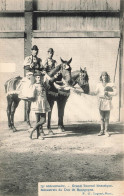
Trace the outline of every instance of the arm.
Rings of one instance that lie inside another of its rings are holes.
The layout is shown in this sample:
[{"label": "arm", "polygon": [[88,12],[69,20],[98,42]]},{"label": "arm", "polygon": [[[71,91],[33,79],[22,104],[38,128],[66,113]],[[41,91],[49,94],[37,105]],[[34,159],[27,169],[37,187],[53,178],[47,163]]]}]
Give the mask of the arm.
[{"label": "arm", "polygon": [[57,65],[57,61],[55,59],[55,68]]},{"label": "arm", "polygon": [[24,65],[24,69],[29,70],[31,70],[34,66],[33,62],[32,61],[31,56],[29,56],[25,58],[23,65]]},{"label": "arm", "polygon": [[32,64],[31,57],[29,56],[25,58],[24,63],[23,62],[24,68],[26,66],[30,66]]},{"label": "arm", "polygon": [[113,96],[117,95],[117,90],[115,85],[113,83],[111,86],[113,90],[112,92],[108,91],[105,91],[105,95],[112,97]]},{"label": "arm", "polygon": [[94,96],[95,96],[99,93],[99,89],[98,84],[94,92],[90,92],[89,95]]},{"label": "arm", "polygon": [[48,64],[47,65],[47,60],[46,58],[44,65],[43,66],[45,71],[46,71]]}]

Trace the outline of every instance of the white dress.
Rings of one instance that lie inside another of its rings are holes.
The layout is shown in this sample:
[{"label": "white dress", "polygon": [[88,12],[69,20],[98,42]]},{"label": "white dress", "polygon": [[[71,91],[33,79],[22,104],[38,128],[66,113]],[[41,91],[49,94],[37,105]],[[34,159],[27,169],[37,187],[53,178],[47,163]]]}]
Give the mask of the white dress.
[{"label": "white dress", "polygon": [[[102,81],[101,83],[98,83],[96,89],[95,94],[99,95],[98,96],[98,106],[100,110],[105,111],[110,111],[112,107],[112,102],[111,104],[112,99],[112,96],[116,95],[116,88],[114,84],[112,83],[107,83],[104,87]],[[105,91],[105,89],[107,86],[112,87],[113,91],[114,92],[108,92],[108,96],[104,95]]]},{"label": "white dress", "polygon": [[34,112],[35,110],[35,113],[45,113],[51,111],[50,106],[47,100],[46,93],[46,91],[44,85],[39,83],[35,83],[34,85],[35,89],[35,100],[36,101],[32,102],[31,107]]},{"label": "white dress", "polygon": [[33,85],[33,77],[32,75],[32,79],[27,79],[29,78],[24,77],[18,86],[17,89],[19,91],[19,95],[18,95],[20,99],[22,99],[26,100],[34,98],[34,91],[35,89]]}]

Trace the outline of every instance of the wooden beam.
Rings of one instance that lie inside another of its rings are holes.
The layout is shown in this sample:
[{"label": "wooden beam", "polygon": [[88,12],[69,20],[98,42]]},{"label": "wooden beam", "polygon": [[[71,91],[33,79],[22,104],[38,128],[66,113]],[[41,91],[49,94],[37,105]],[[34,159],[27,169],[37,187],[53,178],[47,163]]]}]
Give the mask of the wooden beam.
[{"label": "wooden beam", "polygon": [[120,39],[121,37],[120,42],[120,56],[119,71],[119,98],[120,114],[120,121],[123,122],[124,122],[124,0],[121,0],[120,3]]},{"label": "wooden beam", "polygon": [[87,38],[119,38],[120,36],[120,31],[91,31],[75,32],[77,31],[73,32],[45,32],[37,30],[34,30],[33,32],[33,36],[34,38],[47,37],[77,37],[77,38],[81,37],[84,38],[82,37]]},{"label": "wooden beam", "polygon": [[4,10],[0,11],[0,16],[3,15],[1,16],[8,15],[15,15],[15,14],[19,15],[19,16],[24,14],[24,10],[5,10],[3,11]]},{"label": "wooden beam", "polygon": [[25,36],[26,34],[24,41],[24,57],[28,56],[29,54],[30,56],[32,43],[32,38],[33,22],[33,0],[25,0],[25,16],[24,14],[25,18]]},{"label": "wooden beam", "polygon": [[0,32],[0,38],[24,38],[25,37],[25,33],[23,32]]},{"label": "wooden beam", "polygon": [[35,13],[33,14],[38,15],[50,15],[48,16],[65,15],[63,16],[67,15],[76,16],[76,15],[87,16],[104,16],[108,17],[106,16],[113,17],[119,17],[120,15],[120,11],[118,10],[38,10],[33,12]]},{"label": "wooden beam", "polygon": [[[24,57],[29,56],[31,54],[32,40],[33,23],[33,0],[25,0],[25,16],[24,14],[25,18],[25,32],[24,47]],[[24,108],[25,113],[24,116],[24,120],[26,120],[26,102]],[[26,74],[25,70],[24,72],[24,76]]]}]

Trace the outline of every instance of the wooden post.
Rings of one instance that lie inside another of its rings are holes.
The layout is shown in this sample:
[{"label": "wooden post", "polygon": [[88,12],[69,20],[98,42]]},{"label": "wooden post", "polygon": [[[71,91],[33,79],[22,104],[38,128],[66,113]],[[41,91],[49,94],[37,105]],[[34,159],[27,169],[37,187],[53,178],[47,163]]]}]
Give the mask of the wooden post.
[{"label": "wooden post", "polygon": [[[24,57],[31,55],[32,39],[33,23],[33,0],[25,0],[25,31],[24,46]],[[26,120],[26,113],[25,111],[24,120]],[[25,102],[25,106],[24,111],[26,108],[26,104]],[[24,70],[24,75],[26,74]]]},{"label": "wooden post", "polygon": [[33,23],[33,0],[25,0],[25,32],[24,47],[24,57],[29,56],[31,54],[32,40]]},{"label": "wooden post", "polygon": [[124,58],[123,60],[124,56],[124,0],[120,0],[120,37],[121,41],[120,48],[120,61],[119,66],[120,64],[119,69],[119,85],[120,83],[119,91],[120,103],[119,101],[120,105],[120,121],[123,122],[124,122]]}]

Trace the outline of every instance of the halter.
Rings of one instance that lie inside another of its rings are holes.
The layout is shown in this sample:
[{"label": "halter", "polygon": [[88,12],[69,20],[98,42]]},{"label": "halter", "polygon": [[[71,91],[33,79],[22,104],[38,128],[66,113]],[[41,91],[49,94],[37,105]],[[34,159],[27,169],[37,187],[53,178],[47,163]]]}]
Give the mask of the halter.
[{"label": "halter", "polygon": [[88,85],[89,84],[87,80],[86,79],[87,74],[84,78],[83,78],[79,72],[79,77],[77,77],[77,82],[81,83],[83,85]]}]

